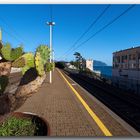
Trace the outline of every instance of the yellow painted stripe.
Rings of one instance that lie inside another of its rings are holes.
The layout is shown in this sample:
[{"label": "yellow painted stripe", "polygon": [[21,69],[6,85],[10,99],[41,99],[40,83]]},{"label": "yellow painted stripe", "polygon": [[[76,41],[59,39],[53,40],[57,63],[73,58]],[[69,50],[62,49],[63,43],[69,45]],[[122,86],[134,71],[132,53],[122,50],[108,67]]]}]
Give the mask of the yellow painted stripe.
[{"label": "yellow painted stripe", "polygon": [[68,81],[62,73],[61,71],[57,69],[58,71],[69,86],[72,90],[83,105],[93,119],[99,127],[101,130],[105,135],[106,136],[112,136],[111,132],[110,132],[98,117],[92,110],[88,105],[79,94]]}]

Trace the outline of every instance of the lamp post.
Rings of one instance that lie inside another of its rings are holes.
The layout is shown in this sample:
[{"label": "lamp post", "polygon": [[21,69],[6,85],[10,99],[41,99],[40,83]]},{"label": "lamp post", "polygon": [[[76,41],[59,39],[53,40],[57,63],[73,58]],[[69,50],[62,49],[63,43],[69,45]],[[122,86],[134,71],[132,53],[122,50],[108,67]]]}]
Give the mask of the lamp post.
[{"label": "lamp post", "polygon": [[[51,26],[50,27],[50,64],[52,61],[52,28],[55,24],[55,22],[50,21],[52,22],[47,22],[47,25]],[[50,71],[50,83],[52,83],[52,71]]]},{"label": "lamp post", "polygon": [[[52,60],[54,64],[54,50],[52,50]],[[54,72],[54,68],[53,66],[53,70]]]},{"label": "lamp post", "polygon": [[0,27],[0,42],[2,42],[2,29]]},{"label": "lamp post", "polygon": [[[3,46],[2,45],[2,31],[0,27],[0,50]],[[0,53],[0,60],[2,60],[2,57]]]}]

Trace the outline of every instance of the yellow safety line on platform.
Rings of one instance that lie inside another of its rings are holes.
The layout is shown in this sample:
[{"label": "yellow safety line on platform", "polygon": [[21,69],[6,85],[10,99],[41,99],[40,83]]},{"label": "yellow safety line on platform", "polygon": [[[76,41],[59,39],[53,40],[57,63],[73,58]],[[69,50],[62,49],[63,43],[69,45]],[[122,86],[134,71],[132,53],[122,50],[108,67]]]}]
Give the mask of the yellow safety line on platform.
[{"label": "yellow safety line on platform", "polygon": [[58,71],[69,86],[75,94],[77,97],[81,102],[90,115],[99,127],[105,135],[106,136],[112,136],[111,132],[110,132],[98,117],[92,110],[88,105],[79,94],[73,87],[65,77],[60,70],[57,69]]}]

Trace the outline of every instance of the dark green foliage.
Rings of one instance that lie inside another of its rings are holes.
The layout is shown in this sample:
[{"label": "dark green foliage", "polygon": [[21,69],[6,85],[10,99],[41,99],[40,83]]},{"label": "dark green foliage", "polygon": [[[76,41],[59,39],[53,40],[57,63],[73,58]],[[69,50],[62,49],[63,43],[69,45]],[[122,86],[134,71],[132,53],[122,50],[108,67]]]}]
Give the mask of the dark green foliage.
[{"label": "dark green foliage", "polygon": [[21,47],[17,47],[19,48],[12,49],[11,52],[11,57],[12,61],[15,60],[20,57],[23,53],[23,48]]},{"label": "dark green foliage", "polygon": [[12,66],[17,68],[24,67],[26,64],[26,59],[25,58],[21,56],[21,57],[15,60],[12,64]]},{"label": "dark green foliage", "polygon": [[45,68],[46,72],[48,72],[53,70],[55,66],[55,63],[46,63]]},{"label": "dark green foliage", "polygon": [[1,76],[0,77],[0,94],[4,94],[2,93],[4,92],[7,85],[8,85],[8,81],[9,81],[7,76],[3,76],[5,75]]},{"label": "dark green foliage", "polygon": [[79,62],[77,61],[71,61],[70,64],[75,66],[77,69],[79,65]]},{"label": "dark green foliage", "polygon": [[1,53],[3,58],[8,61],[9,59],[11,62],[11,56],[10,58],[11,52],[11,47],[9,43],[6,43],[1,49]]},{"label": "dark green foliage", "polygon": [[56,68],[55,67],[55,63],[52,63],[52,69]]},{"label": "dark green foliage", "polygon": [[35,67],[34,61],[34,57],[33,53],[26,53],[20,57],[13,62],[12,65],[14,67],[18,68],[22,68],[22,74],[24,75],[26,71],[30,69],[31,68]]},{"label": "dark green foliage", "polygon": [[3,59],[5,59],[7,61],[13,61],[20,57],[23,53],[23,48],[21,47],[16,48],[12,49],[10,44],[8,43],[7,43],[1,48],[1,52]]},{"label": "dark green foliage", "polygon": [[25,119],[13,117],[9,117],[5,122],[0,125],[0,136],[34,136],[34,134],[36,130],[36,125],[33,123],[32,123],[31,119]]},{"label": "dark green foliage", "polygon": [[35,57],[35,62],[36,70],[38,71],[38,75],[41,76],[43,76],[45,73],[44,69],[44,65],[40,54],[39,52],[36,52]]},{"label": "dark green foliage", "polygon": [[55,66],[61,69],[64,69],[65,67],[65,62],[57,62],[56,61]]},{"label": "dark green foliage", "polygon": [[1,42],[0,43],[0,53],[1,55],[1,50],[3,46]]},{"label": "dark green foliage", "polygon": [[74,55],[76,59],[76,63],[74,63],[76,68],[80,70],[83,69],[84,69],[82,63],[83,65],[83,63],[85,60],[79,52],[75,52]]},{"label": "dark green foliage", "polygon": [[36,50],[36,52],[39,52],[42,59],[43,65],[45,65],[46,64],[48,60],[50,55],[50,51],[48,47],[49,46],[44,45],[40,45]]}]

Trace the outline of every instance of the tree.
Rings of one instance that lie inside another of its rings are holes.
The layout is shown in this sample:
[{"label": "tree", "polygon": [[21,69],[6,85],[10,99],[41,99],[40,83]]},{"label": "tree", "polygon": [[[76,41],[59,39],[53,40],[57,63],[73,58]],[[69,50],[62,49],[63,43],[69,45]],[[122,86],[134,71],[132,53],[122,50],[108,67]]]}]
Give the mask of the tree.
[{"label": "tree", "polygon": [[83,69],[83,61],[85,60],[81,55],[79,52],[75,52],[74,54],[76,59],[76,66],[79,70]]}]

